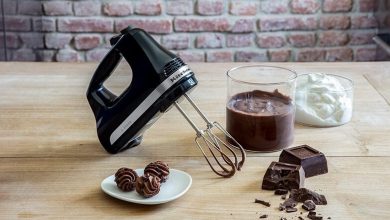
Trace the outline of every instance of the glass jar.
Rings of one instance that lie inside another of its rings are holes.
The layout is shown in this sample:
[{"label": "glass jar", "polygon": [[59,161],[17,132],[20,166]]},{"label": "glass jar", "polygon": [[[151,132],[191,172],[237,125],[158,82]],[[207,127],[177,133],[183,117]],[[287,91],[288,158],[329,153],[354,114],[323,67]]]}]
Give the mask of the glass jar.
[{"label": "glass jar", "polygon": [[249,65],[232,68],[227,73],[227,93],[226,116],[226,126],[227,130],[246,150],[260,152],[268,152],[277,151],[287,147],[293,143],[294,137],[294,114],[295,110],[294,99],[297,74],[293,71],[282,67],[258,65]]}]

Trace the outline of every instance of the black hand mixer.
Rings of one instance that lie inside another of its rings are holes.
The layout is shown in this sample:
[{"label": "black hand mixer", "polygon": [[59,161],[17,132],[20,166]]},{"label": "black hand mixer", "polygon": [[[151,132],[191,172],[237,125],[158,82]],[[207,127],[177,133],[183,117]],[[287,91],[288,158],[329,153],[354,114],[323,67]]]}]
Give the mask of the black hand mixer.
[{"label": "black hand mixer", "polygon": [[[233,176],[236,170],[240,170],[245,160],[245,152],[241,146],[219,123],[210,121],[187,94],[198,82],[190,68],[177,56],[161,46],[144,30],[130,26],[122,30],[120,34],[111,38],[110,43],[112,48],[100,63],[91,80],[87,93],[87,98],[95,116],[98,138],[103,147],[110,153],[116,153],[140,144],[145,130],[151,126],[160,116],[174,105],[185,118],[196,132],[195,142],[213,171],[220,176],[227,177]],[[112,73],[123,57],[129,64],[133,73],[132,81],[120,96],[114,94],[102,84]],[[206,129],[199,129],[179,105],[178,100],[184,96],[206,123]],[[216,135],[217,129],[229,139],[229,143],[224,142],[221,138]],[[237,157],[236,151],[240,152],[241,158]],[[211,157],[215,159],[210,161]]]}]

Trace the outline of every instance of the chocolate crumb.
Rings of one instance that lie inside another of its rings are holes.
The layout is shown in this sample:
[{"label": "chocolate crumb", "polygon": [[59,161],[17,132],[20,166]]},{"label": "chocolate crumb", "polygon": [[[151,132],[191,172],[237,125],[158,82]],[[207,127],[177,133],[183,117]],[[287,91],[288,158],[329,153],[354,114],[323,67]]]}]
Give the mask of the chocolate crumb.
[{"label": "chocolate crumb", "polygon": [[[304,220],[304,217],[303,219],[300,215],[298,218],[300,220]],[[302,212],[301,213],[302,215]]]},{"label": "chocolate crumb", "polygon": [[310,211],[307,216],[309,219],[314,220],[321,220],[324,218],[322,216],[318,216],[316,215],[317,213],[313,211]]},{"label": "chocolate crumb", "polygon": [[297,210],[297,208],[291,207],[286,207],[286,211],[287,213],[296,212]]},{"label": "chocolate crumb", "polygon": [[311,200],[308,200],[304,201],[304,202],[302,206],[302,208],[308,211],[312,211],[315,210],[316,206],[314,202]]},{"label": "chocolate crumb", "polygon": [[285,200],[286,199],[286,195],[282,195],[281,198],[281,199]]},{"label": "chocolate crumb", "polygon": [[274,193],[276,195],[284,195],[288,193],[288,190],[286,189],[276,189]]},{"label": "chocolate crumb", "polygon": [[287,218],[283,217],[281,217],[280,220],[287,220]]},{"label": "chocolate crumb", "polygon": [[301,188],[297,190],[295,189],[291,190],[290,196],[288,196],[298,202],[303,202],[307,200],[311,200],[317,205],[326,205],[327,203],[327,201],[324,195],[319,194],[315,192],[305,188]]},{"label": "chocolate crumb", "polygon": [[331,219],[331,217],[326,218],[329,219]]},{"label": "chocolate crumb", "polygon": [[266,214],[261,215],[259,218],[262,219],[267,218],[269,216]]},{"label": "chocolate crumb", "polygon": [[279,210],[282,211],[286,209],[287,208],[293,208],[297,205],[296,200],[295,202],[292,198],[288,198],[288,199],[284,201],[284,202],[279,205]]},{"label": "chocolate crumb", "polygon": [[255,199],[255,203],[258,203],[268,207],[272,206],[271,205],[270,203],[259,199]]}]

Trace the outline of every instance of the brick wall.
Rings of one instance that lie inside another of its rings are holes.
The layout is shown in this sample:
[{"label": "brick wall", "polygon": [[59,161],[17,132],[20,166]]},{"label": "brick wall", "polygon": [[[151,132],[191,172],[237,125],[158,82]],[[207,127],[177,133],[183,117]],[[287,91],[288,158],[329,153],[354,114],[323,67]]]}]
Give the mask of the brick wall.
[{"label": "brick wall", "polygon": [[375,0],[224,0],[84,0],[77,1],[61,0],[40,1],[27,0],[4,0],[6,38],[0,34],[0,42],[6,40],[8,60],[33,61],[98,61],[105,55],[109,48],[108,42],[110,37],[128,25],[138,26],[150,32],[165,47],[174,51],[187,61],[215,62],[234,61],[361,61],[374,60],[376,48],[372,40],[377,30],[378,22],[372,14],[379,7],[390,7],[390,4],[379,3]]}]

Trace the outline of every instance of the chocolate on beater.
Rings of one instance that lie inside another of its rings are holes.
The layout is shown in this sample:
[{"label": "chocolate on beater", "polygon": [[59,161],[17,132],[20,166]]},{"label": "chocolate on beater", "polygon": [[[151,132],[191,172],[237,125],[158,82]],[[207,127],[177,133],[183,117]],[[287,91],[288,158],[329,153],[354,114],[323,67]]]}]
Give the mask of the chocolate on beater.
[{"label": "chocolate on beater", "polygon": [[160,181],[161,181],[159,177],[150,175],[146,175],[138,178],[136,182],[136,189],[137,193],[146,198],[148,198],[154,196],[158,194],[160,190]]},{"label": "chocolate on beater", "polygon": [[129,168],[125,167],[123,167],[119,169],[118,170],[115,174],[115,181],[119,189],[120,189],[123,191],[128,192],[134,190],[136,181],[138,177],[137,173],[133,170]]},{"label": "chocolate on beater", "polygon": [[162,181],[160,182],[164,182],[168,179],[169,173],[169,169],[168,164],[165,163],[161,161],[158,161],[150,163],[145,167],[144,172],[145,175],[149,175],[159,177],[159,179]]}]

